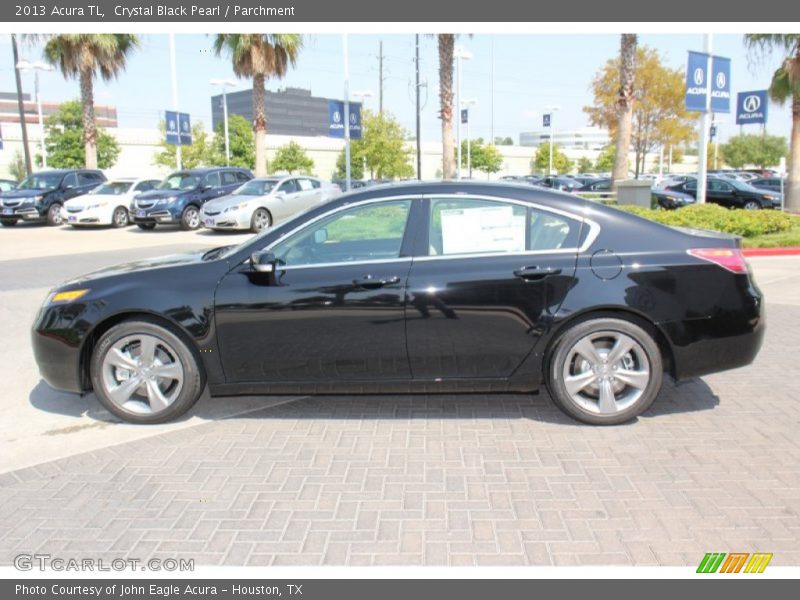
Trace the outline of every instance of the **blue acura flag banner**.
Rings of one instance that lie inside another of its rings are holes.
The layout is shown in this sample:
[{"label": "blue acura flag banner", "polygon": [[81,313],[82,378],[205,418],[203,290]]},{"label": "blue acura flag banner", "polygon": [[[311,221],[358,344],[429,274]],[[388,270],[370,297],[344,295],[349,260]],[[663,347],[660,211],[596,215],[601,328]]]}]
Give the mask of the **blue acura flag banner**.
[{"label": "blue acura flag banner", "polygon": [[712,56],[712,63],[710,81],[708,71],[708,54],[690,51],[688,59],[686,75],[686,93],[685,104],[687,110],[697,112],[706,112],[706,100],[710,83],[711,99],[711,112],[730,113],[731,86],[730,75],[730,59],[716,56]]},{"label": "blue acura flag banner", "polygon": [[[329,100],[329,137],[344,138],[344,102],[336,100]],[[362,124],[361,123],[361,107],[360,103],[351,103],[349,105],[349,117],[350,123],[349,130],[351,139],[361,139]]]},{"label": "blue acura flag banner", "polygon": [[165,111],[166,131],[166,143],[174,145],[192,145],[192,139],[190,115],[186,113],[181,113],[173,111]]},{"label": "blue acura flag banner", "polygon": [[737,96],[736,125],[755,124],[766,124],[768,115],[768,90],[757,90],[759,91],[740,92]]}]

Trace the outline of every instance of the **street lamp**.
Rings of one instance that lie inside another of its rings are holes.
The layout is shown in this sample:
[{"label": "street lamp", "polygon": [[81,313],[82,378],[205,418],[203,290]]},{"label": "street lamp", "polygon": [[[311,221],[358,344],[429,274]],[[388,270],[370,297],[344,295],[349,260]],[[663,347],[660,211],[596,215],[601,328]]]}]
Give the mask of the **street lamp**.
[{"label": "street lamp", "polygon": [[546,112],[549,116],[549,126],[550,130],[549,147],[549,164],[548,175],[553,176],[553,152],[555,131],[554,124],[554,113],[561,109],[559,105],[549,105],[545,107]]},{"label": "street lamp", "polygon": [[23,59],[17,62],[16,67],[21,71],[33,71],[35,84],[35,97],[37,104],[38,118],[40,130],[40,144],[42,159],[42,164],[43,168],[47,169],[47,157],[46,153],[42,106],[39,88],[39,71],[47,72],[55,70],[52,66],[46,63],[39,61],[32,62]]},{"label": "street lamp", "polygon": [[712,115],[712,120],[711,124],[714,141],[714,169],[717,170],[718,168],[718,155],[719,149],[720,129],[720,125],[726,121],[720,120],[716,120]]},{"label": "street lamp", "polygon": [[218,86],[222,87],[223,105],[224,136],[225,146],[226,166],[229,166],[230,162],[229,129],[228,118],[227,96],[226,93],[228,87],[235,87],[237,83],[235,80],[227,79],[211,79],[209,83],[213,86]]},{"label": "street lamp", "polygon": [[461,120],[460,116],[461,92],[461,74],[462,60],[469,60],[473,58],[473,54],[463,48],[459,47],[454,51],[454,58],[456,58],[456,100],[455,104],[458,109],[459,113],[457,117],[457,179],[461,179],[461,161],[462,157],[461,142]]},{"label": "street lamp", "polygon": [[[470,122],[470,116],[468,111],[467,114],[467,153],[468,173],[470,180],[472,177],[471,147]],[[477,104],[477,99],[473,98],[461,100],[461,106],[464,107],[469,111],[469,107]],[[459,114],[459,122],[461,120]]]}]

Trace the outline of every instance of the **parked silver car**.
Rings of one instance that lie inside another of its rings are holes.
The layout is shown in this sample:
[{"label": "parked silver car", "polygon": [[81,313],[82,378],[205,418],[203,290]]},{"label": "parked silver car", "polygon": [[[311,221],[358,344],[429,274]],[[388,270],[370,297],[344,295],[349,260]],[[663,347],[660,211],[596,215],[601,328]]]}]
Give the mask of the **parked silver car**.
[{"label": "parked silver car", "polygon": [[275,224],[326,201],[340,194],[341,190],[337,185],[309,176],[276,176],[252,179],[228,195],[206,202],[203,206],[200,215],[202,226],[214,230],[249,230],[259,232]]}]

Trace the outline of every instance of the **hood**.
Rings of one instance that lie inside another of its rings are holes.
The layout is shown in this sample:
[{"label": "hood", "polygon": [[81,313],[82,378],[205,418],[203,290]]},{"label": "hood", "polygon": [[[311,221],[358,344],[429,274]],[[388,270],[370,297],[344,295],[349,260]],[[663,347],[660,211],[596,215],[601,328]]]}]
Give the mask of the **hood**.
[{"label": "hood", "polygon": [[261,197],[256,195],[247,195],[241,194],[239,195],[228,195],[208,201],[204,204],[204,208],[212,210],[221,210],[231,206],[246,202],[248,202]]},{"label": "hood", "polygon": [[72,207],[83,206],[91,203],[93,198],[99,198],[102,202],[102,196],[96,196],[88,194],[83,194],[65,201],[64,204],[65,207]]},{"label": "hood", "polygon": [[134,199],[141,200],[156,200],[175,197],[184,194],[190,193],[195,190],[164,190],[159,189],[155,190],[151,190],[134,195]]},{"label": "hood", "polygon": [[29,198],[48,193],[54,190],[56,188],[49,188],[45,189],[35,189],[15,190],[3,193],[1,198],[16,199]]},{"label": "hood", "polygon": [[185,253],[176,254],[130,262],[103,268],[99,270],[83,275],[63,283],[64,286],[78,284],[98,279],[107,278],[131,273],[196,264],[203,262],[203,255],[211,248],[206,248]]}]

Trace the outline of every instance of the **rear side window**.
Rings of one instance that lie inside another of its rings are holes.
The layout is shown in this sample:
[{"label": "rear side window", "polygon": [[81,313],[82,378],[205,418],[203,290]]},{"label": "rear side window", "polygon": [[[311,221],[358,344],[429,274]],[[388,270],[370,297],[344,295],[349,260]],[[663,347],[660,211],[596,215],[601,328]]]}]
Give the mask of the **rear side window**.
[{"label": "rear side window", "polygon": [[74,173],[70,173],[66,175],[62,183],[64,187],[77,187],[78,183],[77,175]]},{"label": "rear side window", "polygon": [[243,183],[249,181],[250,179],[246,173],[237,171],[236,173],[236,177],[239,182]]},{"label": "rear side window", "polygon": [[237,178],[234,172],[226,171],[221,173],[222,183],[223,186],[232,185],[238,182]]},{"label": "rear side window", "polygon": [[522,205],[498,201],[460,198],[456,199],[432,199],[431,206],[429,241],[429,254],[435,256],[474,254],[510,254],[528,251],[543,251],[576,248],[580,232],[580,221]]}]

